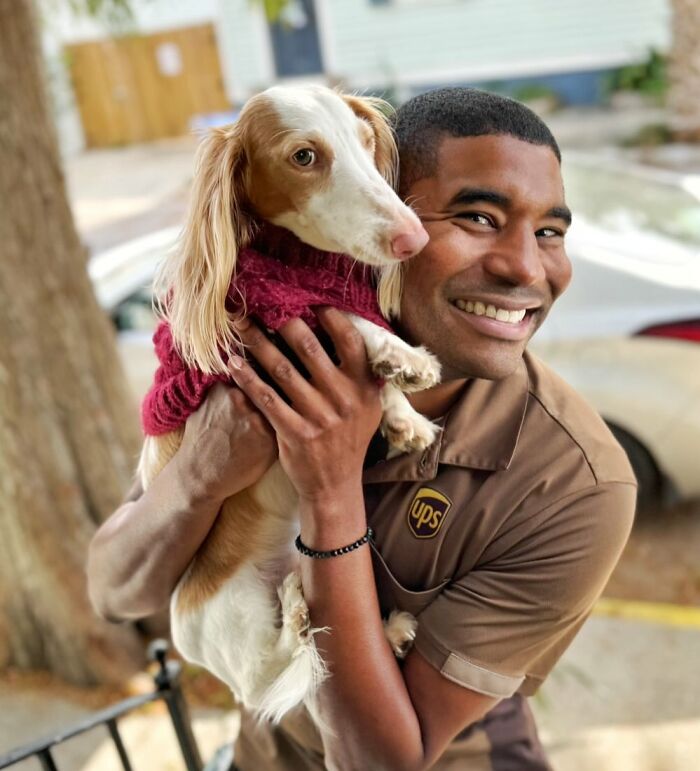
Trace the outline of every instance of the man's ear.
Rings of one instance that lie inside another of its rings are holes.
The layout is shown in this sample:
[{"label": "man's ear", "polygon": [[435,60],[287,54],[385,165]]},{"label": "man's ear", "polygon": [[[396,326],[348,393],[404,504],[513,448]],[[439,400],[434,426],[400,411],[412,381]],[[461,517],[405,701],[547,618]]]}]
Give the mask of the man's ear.
[{"label": "man's ear", "polygon": [[387,101],[374,97],[363,97],[343,94],[342,97],[357,116],[368,123],[374,132],[375,144],[375,163],[380,173],[389,184],[395,188],[398,174],[398,152],[393,131],[389,123],[389,117],[393,112],[393,108]]}]

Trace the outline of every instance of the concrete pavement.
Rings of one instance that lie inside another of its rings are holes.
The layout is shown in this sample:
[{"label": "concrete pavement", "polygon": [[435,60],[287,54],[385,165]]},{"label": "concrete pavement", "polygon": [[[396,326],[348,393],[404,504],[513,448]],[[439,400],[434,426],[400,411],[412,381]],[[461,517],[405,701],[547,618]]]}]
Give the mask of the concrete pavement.
[{"label": "concrete pavement", "polygon": [[[631,619],[592,616],[531,703],[555,771],[693,771],[700,766],[700,628],[653,623]],[[0,754],[13,746],[79,719],[88,711],[65,699],[51,698],[39,693],[0,693]],[[120,730],[135,767],[158,771],[174,771],[182,767],[173,731],[161,704],[120,720]],[[58,751],[59,768],[71,768],[77,771],[117,771],[120,767],[105,731],[100,729],[70,742]],[[232,740],[239,726],[236,712],[194,711],[194,728],[204,760],[210,759],[218,746]],[[21,771],[32,771],[27,762],[17,767]]]},{"label": "concrete pavement", "polygon": [[194,170],[194,158],[198,139],[193,135],[172,139],[162,140],[148,144],[89,151],[68,159],[65,164],[67,186],[76,225],[89,251],[93,254],[162,228],[184,223],[188,193]]},{"label": "concrete pavement", "polygon": [[700,765],[700,629],[631,619],[593,616],[587,622],[532,703],[542,736],[557,771],[692,771]]}]

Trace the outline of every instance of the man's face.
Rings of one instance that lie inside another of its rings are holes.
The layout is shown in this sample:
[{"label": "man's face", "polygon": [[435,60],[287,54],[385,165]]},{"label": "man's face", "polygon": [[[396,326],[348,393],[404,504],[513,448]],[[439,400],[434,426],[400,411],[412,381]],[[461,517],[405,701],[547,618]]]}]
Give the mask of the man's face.
[{"label": "man's face", "polygon": [[401,328],[409,341],[426,345],[443,364],[443,380],[470,377],[499,379],[515,371],[526,345],[547,314],[554,300],[564,291],[571,277],[571,267],[564,248],[564,234],[571,218],[565,203],[559,163],[550,147],[530,144],[510,136],[444,137],[439,147],[437,167],[433,176],[416,181],[406,193],[431,238],[426,248],[407,263],[401,307]]}]

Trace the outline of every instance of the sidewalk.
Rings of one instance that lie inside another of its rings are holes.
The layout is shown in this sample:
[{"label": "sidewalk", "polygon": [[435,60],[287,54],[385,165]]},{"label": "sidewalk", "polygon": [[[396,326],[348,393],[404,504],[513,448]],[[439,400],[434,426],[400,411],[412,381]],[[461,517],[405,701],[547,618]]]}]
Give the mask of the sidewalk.
[{"label": "sidewalk", "polygon": [[587,622],[546,682],[540,693],[531,701],[541,732],[556,771],[689,771],[697,767],[700,756],[700,691],[697,687],[700,675],[700,628],[671,626],[640,621],[593,616]]},{"label": "sidewalk", "polygon": [[77,228],[90,253],[94,254],[132,239],[172,225],[181,225],[184,221],[189,190],[194,170],[194,158],[198,139],[192,135],[145,144],[111,149],[90,150],[68,159],[65,165],[67,187]]},{"label": "sidewalk", "polygon": [[[698,766],[700,755],[700,692],[698,688],[700,629],[594,616],[589,620],[548,679],[542,690],[531,702],[555,771],[690,771]],[[64,699],[48,698],[42,693],[0,693],[0,752],[79,719],[88,711]],[[135,767],[154,771],[180,771],[182,764],[172,728],[161,704],[120,720],[120,730]],[[85,771],[117,771],[121,768],[104,730],[97,729],[58,748],[59,767]],[[217,747],[234,739],[239,724],[236,712],[193,711],[195,733],[204,760],[211,758]],[[35,767],[26,762],[16,767],[17,771],[30,771]]]}]

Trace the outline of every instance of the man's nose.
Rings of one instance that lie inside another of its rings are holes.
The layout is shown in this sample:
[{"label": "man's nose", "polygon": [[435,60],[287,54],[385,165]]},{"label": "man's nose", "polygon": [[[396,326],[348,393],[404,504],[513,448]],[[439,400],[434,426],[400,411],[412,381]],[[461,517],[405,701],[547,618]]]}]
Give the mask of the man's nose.
[{"label": "man's nose", "polygon": [[537,237],[530,228],[521,227],[506,228],[500,232],[497,242],[493,245],[485,261],[485,268],[489,273],[502,279],[515,286],[531,286],[543,280],[546,276],[540,253]]}]

